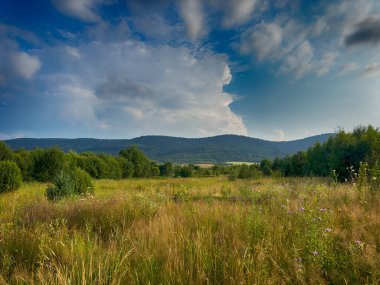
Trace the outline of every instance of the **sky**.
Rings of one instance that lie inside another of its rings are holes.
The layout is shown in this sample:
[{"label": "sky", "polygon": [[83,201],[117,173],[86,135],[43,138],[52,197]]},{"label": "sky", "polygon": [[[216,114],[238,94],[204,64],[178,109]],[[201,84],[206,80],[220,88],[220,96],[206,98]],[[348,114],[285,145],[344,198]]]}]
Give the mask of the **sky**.
[{"label": "sky", "polygon": [[189,137],[204,137],[223,134],[238,134],[270,140],[291,140],[334,131],[337,127],[350,130],[359,125],[380,125],[380,1],[376,0],[118,0],[1,0],[0,5],[0,139],[24,137],[56,137],[131,138],[143,135],[163,135]]}]

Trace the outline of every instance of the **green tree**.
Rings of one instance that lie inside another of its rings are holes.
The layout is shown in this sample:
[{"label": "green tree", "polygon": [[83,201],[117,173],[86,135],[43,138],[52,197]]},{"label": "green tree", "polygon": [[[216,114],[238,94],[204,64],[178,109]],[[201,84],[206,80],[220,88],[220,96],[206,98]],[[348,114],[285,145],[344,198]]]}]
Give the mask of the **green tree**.
[{"label": "green tree", "polygon": [[133,177],[149,177],[151,174],[151,165],[150,160],[146,157],[144,153],[135,146],[130,147],[130,148],[120,151],[119,155],[123,157],[129,161],[134,165],[134,172]]},{"label": "green tree", "polygon": [[272,165],[271,161],[270,161],[266,159],[260,162],[260,169],[265,176],[270,176],[272,173]]},{"label": "green tree", "polygon": [[11,161],[13,157],[13,154],[11,149],[7,146],[5,142],[1,141],[0,142],[0,161],[8,160]]},{"label": "green tree", "polygon": [[172,163],[168,162],[167,163],[160,165],[160,175],[163,176],[168,177],[172,177],[174,174],[174,168]]},{"label": "green tree", "polygon": [[65,158],[64,153],[60,148],[55,147],[48,149],[37,149],[32,152],[33,163],[31,172],[34,179],[43,182],[52,181],[56,175],[64,169],[65,165]]},{"label": "green tree", "polygon": [[127,159],[123,157],[119,157],[116,159],[118,159],[121,169],[122,174],[122,178],[129,178],[133,177],[134,171],[134,167],[133,163],[127,160]]},{"label": "green tree", "polygon": [[21,185],[22,179],[21,172],[17,164],[11,161],[0,161],[0,194],[1,192],[5,192],[12,191],[18,189]]}]

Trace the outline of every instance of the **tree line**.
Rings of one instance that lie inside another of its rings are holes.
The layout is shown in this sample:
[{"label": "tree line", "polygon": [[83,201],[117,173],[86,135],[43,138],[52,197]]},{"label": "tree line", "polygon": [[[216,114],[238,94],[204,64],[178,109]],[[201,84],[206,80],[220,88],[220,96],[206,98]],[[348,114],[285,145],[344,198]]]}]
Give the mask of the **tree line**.
[{"label": "tree line", "polygon": [[[306,151],[302,151],[282,158],[277,158],[272,161],[263,159],[260,163],[249,165],[215,165],[207,169],[196,165],[179,165],[168,162],[161,164],[152,161],[140,150],[135,145],[121,151],[118,156],[88,152],[78,153],[72,151],[66,152],[57,147],[47,148],[39,148],[32,150],[19,149],[13,152],[4,142],[0,141],[0,192],[10,191],[19,187],[21,181],[56,182],[62,185],[68,181],[66,176],[79,178],[77,180],[84,181],[80,192],[91,186],[88,177],[95,179],[113,179],[161,177],[202,177],[223,175],[227,176],[229,180],[257,178],[264,176],[282,176],[287,177],[298,176],[302,177],[307,176],[330,177],[337,181],[345,181],[354,179],[359,172],[378,181],[380,177],[379,163],[380,155],[380,131],[372,126],[355,128],[352,132],[340,130],[323,144],[317,143]],[[76,189],[74,184],[68,188]]]},{"label": "tree line", "polygon": [[302,151],[282,158],[277,158],[270,163],[271,171],[279,174],[283,176],[298,176],[302,177],[307,176],[331,177],[338,181],[342,182],[353,179],[358,175],[360,168],[366,168],[366,172],[368,176],[375,180],[379,177],[380,145],[380,131],[370,125],[366,127],[362,126],[357,127],[351,132],[347,132],[341,128],[335,135],[331,137],[323,144],[317,143],[306,151]]}]

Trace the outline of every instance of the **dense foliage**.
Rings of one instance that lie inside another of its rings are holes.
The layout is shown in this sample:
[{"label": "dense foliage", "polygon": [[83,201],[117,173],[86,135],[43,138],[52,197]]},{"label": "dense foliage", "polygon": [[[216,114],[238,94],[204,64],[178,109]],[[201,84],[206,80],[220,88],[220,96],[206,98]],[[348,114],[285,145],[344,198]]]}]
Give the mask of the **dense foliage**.
[{"label": "dense foliage", "polygon": [[20,170],[17,165],[17,164],[11,161],[0,161],[0,193],[5,192],[11,191],[15,190],[21,186],[21,183],[22,179]]},{"label": "dense foliage", "polygon": [[273,161],[272,168],[273,171],[278,171],[285,176],[320,176],[324,177],[331,176],[335,179],[340,181],[353,180],[357,175],[362,162],[368,167],[367,171],[371,178],[375,180],[379,178],[380,143],[380,131],[371,126],[366,127],[358,127],[351,132],[347,132],[340,130],[334,137],[330,137],[324,144],[317,143],[304,152],[298,152],[297,154],[280,159],[278,158]]}]

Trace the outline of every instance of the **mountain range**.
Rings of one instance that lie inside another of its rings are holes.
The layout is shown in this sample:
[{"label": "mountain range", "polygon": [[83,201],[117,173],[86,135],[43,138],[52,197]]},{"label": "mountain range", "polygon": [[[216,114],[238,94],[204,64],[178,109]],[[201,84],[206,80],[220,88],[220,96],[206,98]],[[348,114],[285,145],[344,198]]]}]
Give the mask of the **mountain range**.
[{"label": "mountain range", "polygon": [[236,161],[243,162],[258,162],[264,159],[272,159],[295,153],[299,151],[306,150],[317,142],[322,143],[335,134],[324,134],[297,140],[289,141],[269,141],[250,137],[234,135],[221,135],[212,137],[198,138],[186,138],[163,136],[143,136],[131,139],[104,139],[82,138],[73,139],[57,138],[22,138],[6,140],[6,144],[15,150],[20,148],[31,149],[38,147],[43,148],[57,146],[66,151],[72,150],[79,153],[89,151],[97,153],[106,153],[116,155],[122,150],[133,145],[137,146],[151,159],[160,162],[187,163],[220,163]]}]

